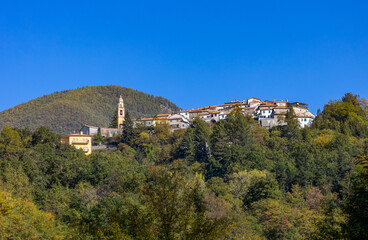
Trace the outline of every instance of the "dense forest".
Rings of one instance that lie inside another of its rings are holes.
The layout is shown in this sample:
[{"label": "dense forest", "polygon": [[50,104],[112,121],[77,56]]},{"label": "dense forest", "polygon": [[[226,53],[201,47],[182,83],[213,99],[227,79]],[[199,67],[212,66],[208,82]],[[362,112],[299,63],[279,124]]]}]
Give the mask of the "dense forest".
[{"label": "dense forest", "polygon": [[17,128],[23,128],[27,127],[32,130],[44,126],[55,132],[78,131],[84,124],[101,127],[107,127],[112,117],[120,95],[123,97],[126,109],[130,112],[133,118],[151,117],[160,113],[169,113],[179,109],[176,105],[164,98],[158,97],[134,90],[129,88],[111,85],[104,86],[94,86],[86,87],[55,93],[37,98],[4,111],[0,112],[0,128],[4,126],[9,126]]},{"label": "dense forest", "polygon": [[273,128],[269,130],[261,127],[252,119],[243,115],[239,109],[232,112],[227,119],[209,125],[199,118],[185,131],[169,132],[168,126],[162,124],[152,129],[141,126],[133,128],[130,118],[125,121],[123,135],[102,140],[118,142],[117,149],[95,151],[89,156],[71,146],[59,143],[58,136],[44,127],[34,130],[3,127],[0,136],[0,235],[2,239],[206,239],[368,239],[368,104],[364,98],[348,93],[339,100],[331,101],[318,113],[312,126],[301,129],[291,110],[286,117],[287,126]]}]

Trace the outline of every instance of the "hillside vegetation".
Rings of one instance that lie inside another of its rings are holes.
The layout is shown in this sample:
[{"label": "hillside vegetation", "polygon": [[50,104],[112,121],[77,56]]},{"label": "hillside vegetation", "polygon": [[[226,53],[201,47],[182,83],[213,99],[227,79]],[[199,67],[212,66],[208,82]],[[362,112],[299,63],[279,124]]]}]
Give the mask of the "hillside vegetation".
[{"label": "hillside vegetation", "polygon": [[197,117],[189,129],[170,132],[167,124],[153,127],[139,126],[135,128],[127,116],[122,135],[104,139],[118,141],[118,148],[94,151],[89,156],[69,145],[61,144],[57,135],[42,127],[34,131],[4,127],[0,133],[0,239],[89,239],[170,240],[188,239],[213,240],[242,240],[246,239],[265,240],[310,239],[314,240],[337,239],[368,239],[368,103],[364,98],[348,93],[341,99],[329,102],[318,114],[311,127],[300,128],[293,112],[289,111],[285,119],[288,125],[275,127],[269,130],[261,127],[252,118],[244,117],[239,108],[230,113],[226,120],[209,124]]},{"label": "hillside vegetation", "polygon": [[111,85],[106,86],[97,86],[85,87],[51,94],[40,97],[6,110],[0,113],[0,129],[4,126],[11,126],[17,128],[23,128],[27,127],[33,130],[41,126],[45,126],[55,132],[63,132],[77,130],[84,124],[96,126],[108,126],[110,122],[120,94],[122,95],[127,110],[133,118],[142,117],[148,117],[156,114],[169,112],[178,110],[177,106],[165,98],[157,97],[138,91],[129,88]]}]

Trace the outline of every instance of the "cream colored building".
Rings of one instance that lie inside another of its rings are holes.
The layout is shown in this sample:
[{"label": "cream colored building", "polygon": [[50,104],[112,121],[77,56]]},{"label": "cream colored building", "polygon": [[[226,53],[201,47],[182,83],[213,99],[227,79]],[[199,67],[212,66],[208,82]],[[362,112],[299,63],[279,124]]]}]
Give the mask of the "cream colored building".
[{"label": "cream colored building", "polygon": [[69,134],[65,135],[62,135],[60,138],[61,143],[64,143],[72,145],[76,148],[78,149],[82,149],[85,154],[87,155],[91,154],[92,150],[92,137],[91,135],[77,134]]}]

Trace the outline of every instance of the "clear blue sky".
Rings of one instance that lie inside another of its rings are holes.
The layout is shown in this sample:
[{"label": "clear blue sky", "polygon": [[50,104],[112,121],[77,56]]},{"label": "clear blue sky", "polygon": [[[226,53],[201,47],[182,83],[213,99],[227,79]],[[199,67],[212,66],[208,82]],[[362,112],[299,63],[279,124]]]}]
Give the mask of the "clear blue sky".
[{"label": "clear blue sky", "polygon": [[0,111],[37,97],[58,91],[93,85],[115,84],[166,97],[181,107],[188,108],[221,103],[235,99],[242,100],[252,96],[270,100],[286,100],[308,102],[313,113],[331,99],[340,98],[345,92],[352,92],[368,99],[368,1],[211,1],[2,1],[0,8]]}]

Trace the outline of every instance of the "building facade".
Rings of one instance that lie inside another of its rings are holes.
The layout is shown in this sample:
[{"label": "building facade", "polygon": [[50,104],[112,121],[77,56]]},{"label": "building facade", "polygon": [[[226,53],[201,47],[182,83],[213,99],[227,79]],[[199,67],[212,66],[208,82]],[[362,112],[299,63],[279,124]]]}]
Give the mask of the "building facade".
[{"label": "building facade", "polygon": [[87,155],[91,154],[92,150],[92,137],[91,135],[79,134],[65,134],[67,135],[62,135],[60,138],[61,143],[63,143],[68,144],[73,146],[77,149],[82,149],[85,154]]},{"label": "building facade", "polygon": [[[305,127],[311,125],[315,116],[309,110],[307,104],[299,102],[287,102],[282,101],[280,102],[263,100],[253,97],[246,100],[240,101],[237,100],[218,105],[207,106],[202,108],[190,109],[170,114],[158,114],[155,118],[137,119],[133,119],[134,125],[143,124],[147,126],[154,126],[157,124],[161,124],[168,123],[171,127],[171,129],[175,130],[189,127],[197,116],[207,122],[215,122],[226,119],[229,113],[238,107],[242,111],[245,116],[248,115],[254,119],[262,126],[268,129],[273,127],[286,125],[285,118],[288,111],[292,108],[294,111],[301,127]],[[174,116],[176,119],[179,115],[183,124],[171,124]]]}]

